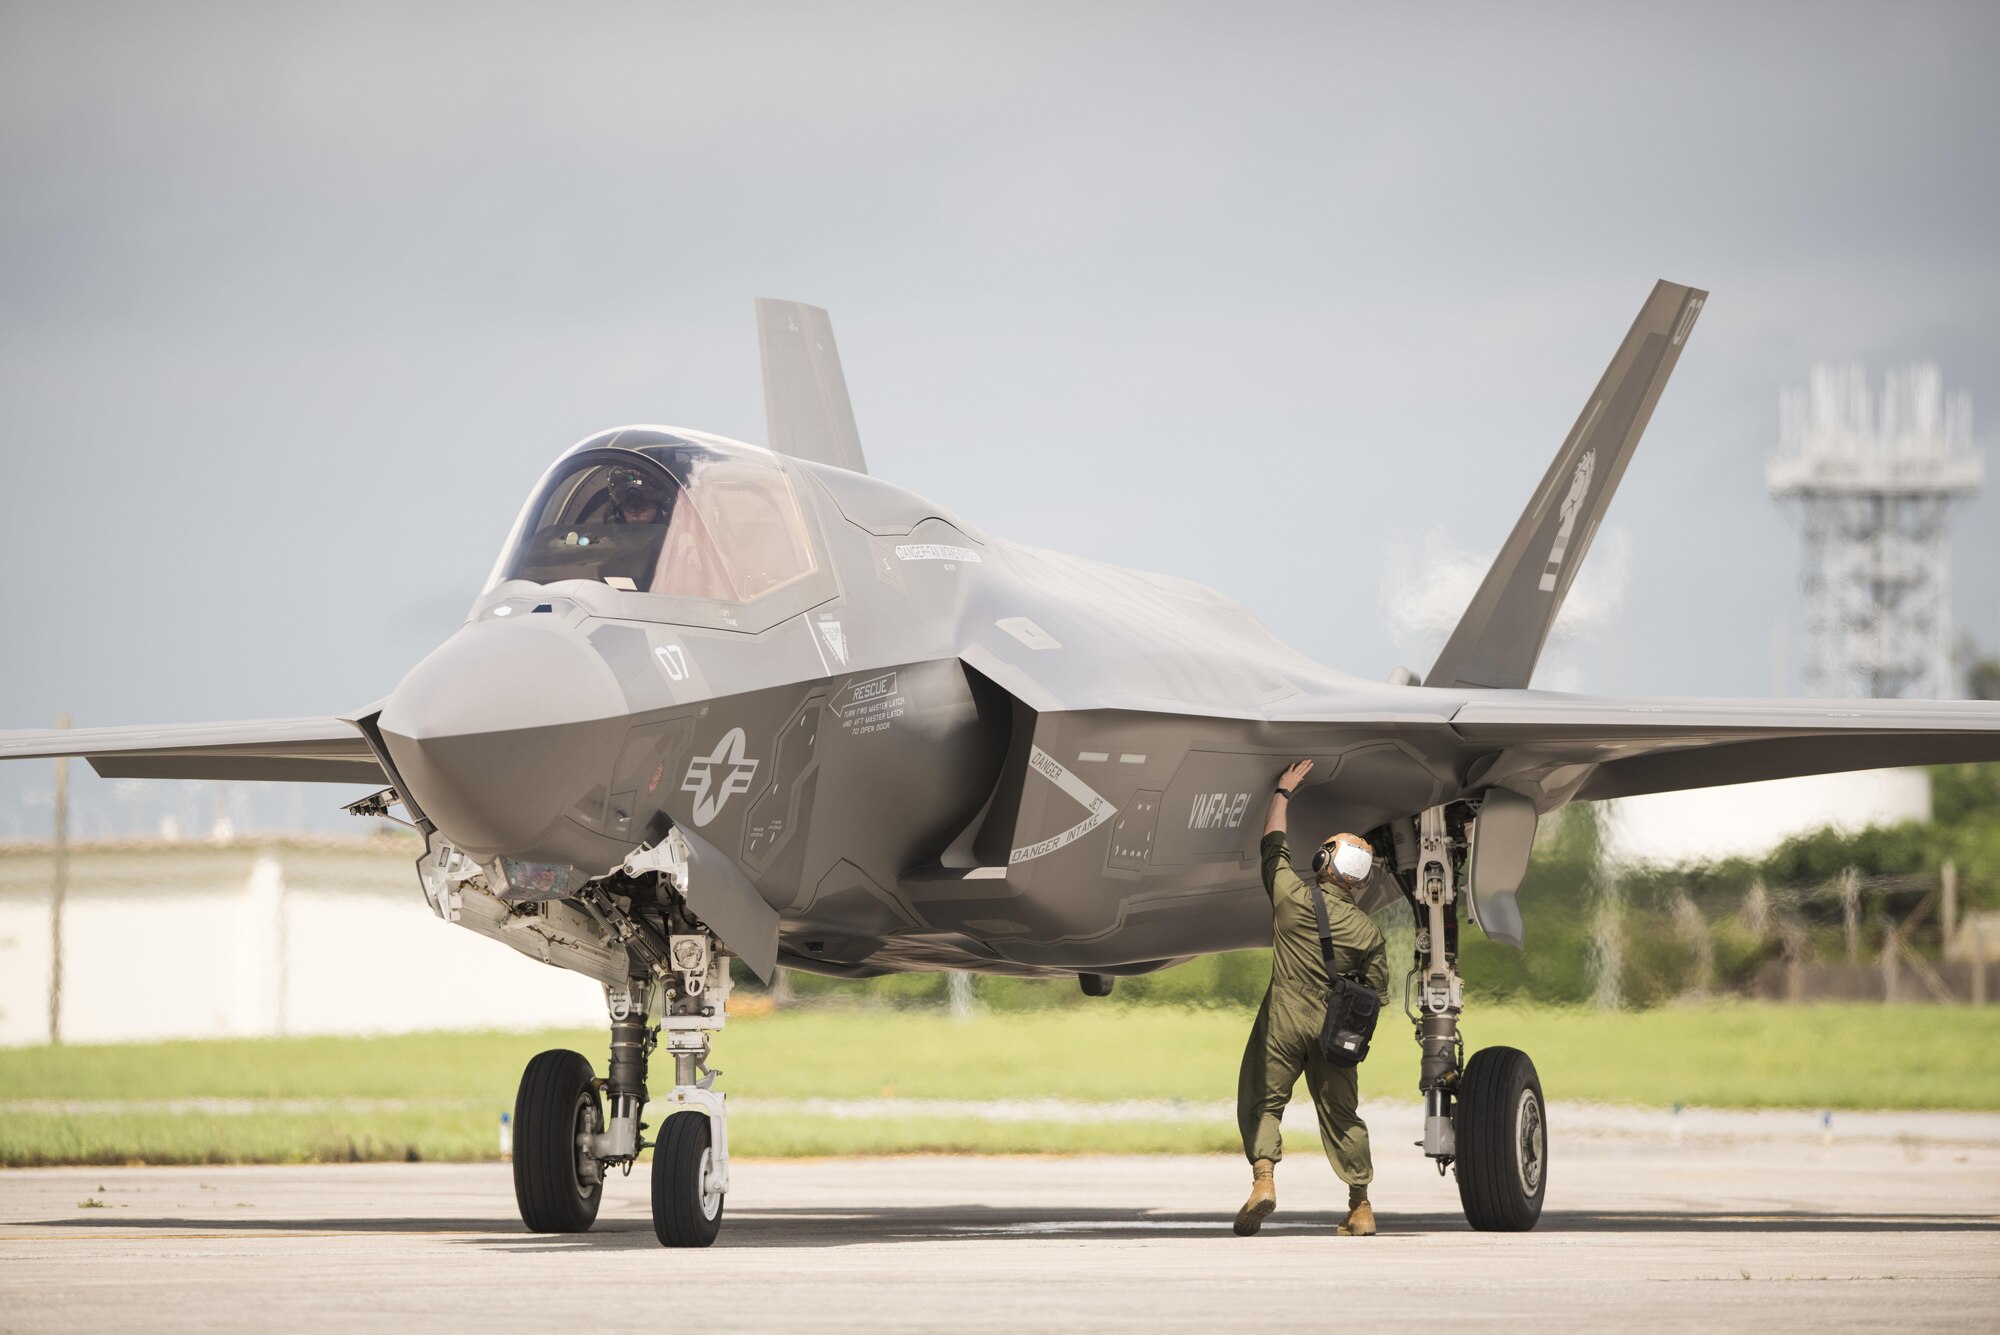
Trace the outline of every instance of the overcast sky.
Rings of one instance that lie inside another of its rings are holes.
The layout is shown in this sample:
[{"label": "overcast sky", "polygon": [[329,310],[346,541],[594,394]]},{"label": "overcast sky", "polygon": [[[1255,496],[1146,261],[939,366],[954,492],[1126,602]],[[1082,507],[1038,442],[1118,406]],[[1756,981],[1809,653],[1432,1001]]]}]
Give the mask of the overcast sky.
[{"label": "overcast sky", "polygon": [[[2000,10],[1982,5],[1539,6],[1211,5],[57,5],[0,6],[0,727],[164,722],[341,711],[381,696],[460,620],[538,472],[569,443],[609,424],[661,421],[763,439],[751,298],[799,298],[831,309],[870,467],[1003,536],[1201,580],[1241,599],[1301,650],[1363,677],[1427,665],[1444,630],[1413,599],[1432,571],[1482,563],[1503,537],[1657,277],[1713,292],[1591,556],[1575,631],[1536,684],[1620,692],[1759,695],[1797,686],[1798,533],[1763,492],[1781,390],[1819,361],[1936,361],[1990,423],[2000,414]],[[1958,623],[1986,647],[2000,645],[2000,479],[1956,523]],[[0,772],[0,839],[46,828],[46,765]],[[85,784],[83,832],[156,816]]]}]

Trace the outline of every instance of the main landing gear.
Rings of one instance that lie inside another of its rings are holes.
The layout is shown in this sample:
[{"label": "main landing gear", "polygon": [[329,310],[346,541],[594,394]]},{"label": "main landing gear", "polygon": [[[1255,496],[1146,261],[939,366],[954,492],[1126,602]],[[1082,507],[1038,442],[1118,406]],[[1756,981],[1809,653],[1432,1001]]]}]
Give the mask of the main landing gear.
[{"label": "main landing gear", "polygon": [[1545,1106],[1535,1066],[1525,1053],[1505,1046],[1479,1050],[1466,1062],[1458,1021],[1463,1008],[1463,984],[1456,967],[1461,895],[1471,813],[1463,805],[1426,809],[1417,819],[1413,846],[1405,823],[1395,827],[1398,873],[1416,918],[1416,958],[1405,985],[1405,1005],[1422,1051],[1419,1087],[1425,1101],[1423,1152],[1437,1164],[1440,1174],[1454,1168],[1462,1207],[1471,1227],[1485,1231],[1528,1231],[1538,1222],[1545,1194],[1548,1154]]},{"label": "main landing gear", "polygon": [[[679,923],[665,940],[660,968],[606,990],[611,1026],[609,1074],[600,1081],[583,1055],[565,1050],[543,1052],[530,1061],[522,1077],[514,1113],[514,1185],[521,1218],[532,1232],[583,1232],[595,1222],[607,1174],[614,1168],[629,1174],[641,1150],[652,1147],[651,1200],[655,1234],[666,1247],[707,1247],[718,1235],[729,1181],[726,1106],[707,1062],[712,1034],[723,1026],[731,982],[723,943],[697,924]],[[663,1037],[675,1073],[672,1089],[653,1103],[663,1114],[655,1140],[644,1141],[648,1061]],[[617,901],[604,897],[589,907],[616,922]],[[635,958],[660,953],[633,946]]]}]

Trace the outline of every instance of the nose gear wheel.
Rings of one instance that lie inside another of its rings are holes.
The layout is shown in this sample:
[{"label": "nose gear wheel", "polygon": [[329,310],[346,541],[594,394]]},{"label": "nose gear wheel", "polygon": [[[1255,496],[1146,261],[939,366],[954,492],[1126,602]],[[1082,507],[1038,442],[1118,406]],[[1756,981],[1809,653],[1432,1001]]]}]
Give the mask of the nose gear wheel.
[{"label": "nose gear wheel", "polygon": [[704,1247],[712,1244],[720,1231],[725,1195],[717,1187],[709,1117],[704,1111],[687,1111],[673,1114],[664,1121],[653,1155],[651,1205],[656,1236],[662,1245],[672,1247]]}]

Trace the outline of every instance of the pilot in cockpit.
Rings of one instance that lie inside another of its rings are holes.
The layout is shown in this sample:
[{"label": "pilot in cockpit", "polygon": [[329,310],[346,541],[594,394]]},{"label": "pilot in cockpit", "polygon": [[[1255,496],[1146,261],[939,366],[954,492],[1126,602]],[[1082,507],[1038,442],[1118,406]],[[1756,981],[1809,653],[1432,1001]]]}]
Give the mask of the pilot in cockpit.
[{"label": "pilot in cockpit", "polygon": [[665,524],[668,518],[664,489],[659,482],[635,469],[621,467],[610,470],[609,487],[613,508],[611,522],[632,525]]}]

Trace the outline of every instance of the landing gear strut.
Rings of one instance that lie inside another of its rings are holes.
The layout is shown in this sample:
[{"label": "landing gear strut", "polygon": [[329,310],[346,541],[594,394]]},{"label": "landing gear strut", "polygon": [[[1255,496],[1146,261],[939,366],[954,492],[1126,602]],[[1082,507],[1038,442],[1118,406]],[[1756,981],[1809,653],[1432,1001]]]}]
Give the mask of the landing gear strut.
[{"label": "landing gear strut", "polygon": [[1538,1221],[1545,1192],[1548,1152],[1545,1107],[1537,1073],[1526,1054],[1511,1048],[1482,1049],[1467,1062],[1458,1022],[1463,1009],[1463,982],[1457,970],[1461,870],[1464,866],[1470,813],[1466,808],[1432,807],[1419,814],[1413,847],[1405,825],[1395,828],[1398,872],[1411,876],[1404,888],[1416,917],[1416,959],[1405,985],[1405,1010],[1412,1021],[1422,1053],[1419,1086],[1425,1105],[1423,1152],[1444,1172],[1453,1168],[1467,1222],[1482,1231],[1527,1231]]},{"label": "landing gear strut", "polygon": [[[628,1174],[643,1149],[652,1148],[651,1203],[656,1236],[665,1247],[708,1246],[718,1235],[730,1178],[725,1096],[712,1085],[721,1072],[708,1067],[711,1038],[724,1024],[731,981],[725,947],[705,926],[688,915],[675,889],[686,884],[686,862],[665,844],[644,867],[627,863],[627,875],[660,877],[664,910],[657,927],[634,908],[645,896],[628,894],[630,882],[586,887],[578,902],[629,950],[637,973],[622,986],[606,986],[611,1036],[608,1076],[599,1081],[581,1053],[551,1050],[532,1059],[523,1076],[514,1116],[514,1182],[523,1223],[536,1232],[585,1232],[596,1219],[605,1177],[614,1167]],[[673,1086],[657,1100],[647,1090],[649,1059],[663,1039],[673,1066]],[[642,1140],[649,1100],[664,1112],[656,1141]]]}]

